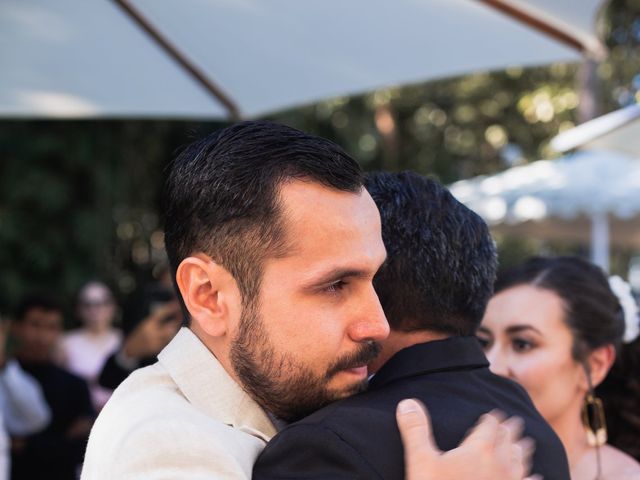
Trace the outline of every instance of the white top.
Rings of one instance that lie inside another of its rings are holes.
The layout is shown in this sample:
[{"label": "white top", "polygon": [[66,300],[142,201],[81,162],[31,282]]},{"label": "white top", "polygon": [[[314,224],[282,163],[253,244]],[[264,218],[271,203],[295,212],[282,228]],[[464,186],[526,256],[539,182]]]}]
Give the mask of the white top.
[{"label": "white top", "polygon": [[97,381],[105,362],[110,355],[119,348],[123,337],[119,330],[111,329],[98,336],[84,329],[77,329],[66,334],[61,343],[61,354],[63,366],[71,372],[86,380],[89,384],[93,405],[99,411],[111,395],[111,390],[101,387]]}]

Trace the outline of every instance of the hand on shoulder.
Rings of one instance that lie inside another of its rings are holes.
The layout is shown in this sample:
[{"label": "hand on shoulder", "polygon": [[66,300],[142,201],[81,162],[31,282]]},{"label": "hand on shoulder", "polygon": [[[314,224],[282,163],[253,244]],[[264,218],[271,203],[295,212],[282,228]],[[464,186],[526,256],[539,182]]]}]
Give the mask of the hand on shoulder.
[{"label": "hand on shoulder", "polygon": [[533,448],[529,439],[521,439],[522,422],[514,419],[505,419],[496,413],[484,415],[458,448],[445,452],[440,451],[433,438],[430,420],[425,407],[416,399],[400,401],[397,411],[397,420],[405,451],[405,462],[406,480],[444,480],[466,478],[473,478],[477,480],[493,480],[497,478],[508,480],[522,480],[530,470]]}]

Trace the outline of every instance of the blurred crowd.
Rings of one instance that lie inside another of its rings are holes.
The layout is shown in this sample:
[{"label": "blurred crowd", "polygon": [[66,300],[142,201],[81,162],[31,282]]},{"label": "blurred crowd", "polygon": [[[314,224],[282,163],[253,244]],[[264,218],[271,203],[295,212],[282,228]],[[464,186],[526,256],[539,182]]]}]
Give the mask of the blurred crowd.
[{"label": "blurred crowd", "polygon": [[[537,257],[500,273],[477,335],[495,373],[513,379],[525,388],[538,410],[562,440],[576,478],[606,478],[609,466],[627,465],[632,472],[640,455],[640,343],[638,339],[638,308],[629,286],[616,276],[608,279],[599,268],[577,257]],[[156,354],[170,341],[182,324],[182,314],[167,275],[137,292],[120,307],[111,288],[104,281],[92,280],[81,286],[73,303],[77,328],[64,332],[64,311],[59,301],[44,292],[24,298],[9,321],[0,322],[0,479],[73,479],[78,477],[92,422],[116,388],[134,369],[154,363]]]},{"label": "blurred crowd", "polygon": [[79,289],[74,304],[73,316],[77,327],[65,332],[65,302],[44,291],[30,294],[20,302],[10,321],[4,319],[0,324],[0,479],[39,479],[64,480],[78,478],[89,433],[96,417],[115,389],[134,369],[154,363],[156,354],[174,337],[182,322],[182,316],[167,274],[158,281],[136,292],[120,306],[112,290],[105,282],[96,279],[87,282]]}]

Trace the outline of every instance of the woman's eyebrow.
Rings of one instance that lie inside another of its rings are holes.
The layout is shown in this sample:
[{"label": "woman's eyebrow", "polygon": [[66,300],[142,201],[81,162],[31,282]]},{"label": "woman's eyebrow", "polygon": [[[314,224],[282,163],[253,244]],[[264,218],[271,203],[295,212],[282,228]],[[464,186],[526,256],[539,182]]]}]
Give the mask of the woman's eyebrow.
[{"label": "woman's eyebrow", "polygon": [[531,325],[527,325],[523,324],[524,325],[513,325],[507,328],[506,331],[507,333],[512,334],[517,333],[521,333],[522,331],[531,330],[535,332],[540,335],[543,334],[538,329]]}]

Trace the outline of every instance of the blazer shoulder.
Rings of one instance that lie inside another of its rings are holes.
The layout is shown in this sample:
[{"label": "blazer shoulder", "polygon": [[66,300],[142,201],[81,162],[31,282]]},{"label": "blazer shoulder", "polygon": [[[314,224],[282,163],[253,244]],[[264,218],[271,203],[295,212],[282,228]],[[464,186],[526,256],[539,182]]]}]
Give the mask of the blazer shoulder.
[{"label": "blazer shoulder", "polygon": [[359,445],[342,436],[340,432],[321,422],[302,422],[288,426],[271,440],[258,458],[254,467],[252,478],[261,480],[290,479],[308,479],[329,478],[337,480],[346,479],[381,480],[385,477],[376,468],[366,451],[360,451]]}]

